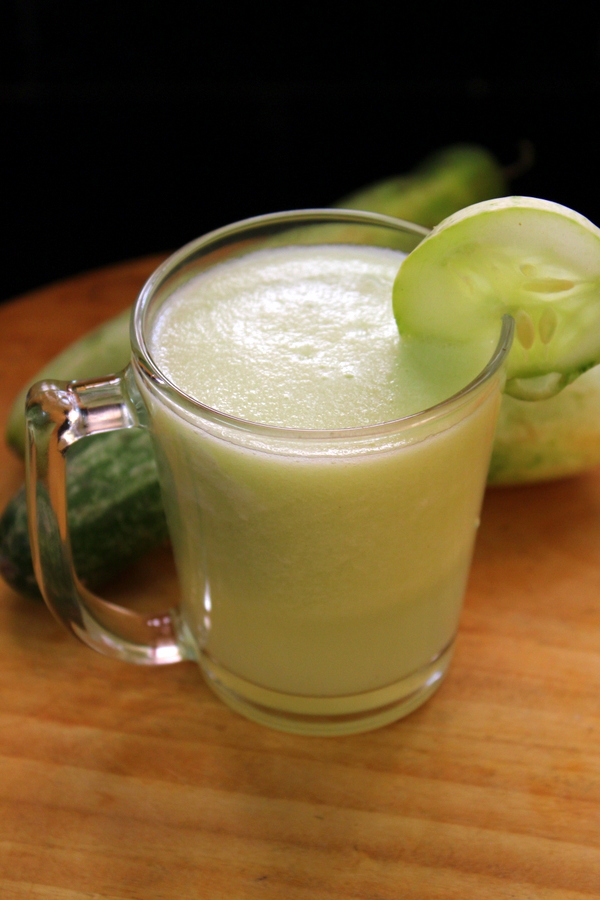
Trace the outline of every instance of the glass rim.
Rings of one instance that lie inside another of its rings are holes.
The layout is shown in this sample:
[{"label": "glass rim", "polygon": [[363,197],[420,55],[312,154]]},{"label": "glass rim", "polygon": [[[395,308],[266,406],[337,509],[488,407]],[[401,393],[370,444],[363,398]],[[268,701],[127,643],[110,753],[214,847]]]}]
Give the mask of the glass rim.
[{"label": "glass rim", "polygon": [[270,213],[241,220],[214,230],[187,243],[165,260],[152,274],[143,287],[135,303],[131,320],[130,335],[134,361],[145,377],[160,390],[173,395],[177,405],[188,411],[217,423],[241,430],[274,437],[304,440],[345,440],[398,432],[441,417],[462,405],[500,369],[511,347],[514,330],[514,320],[508,314],[502,317],[499,339],[487,363],[477,376],[461,389],[439,403],[425,409],[399,418],[371,424],[331,429],[311,429],[273,425],[254,421],[227,413],[206,404],[185,392],[167,377],[153,359],[146,342],[144,331],[145,315],[155,294],[168,277],[192,256],[225,240],[273,225],[332,221],[384,227],[425,238],[431,230],[423,226],[379,213],[333,208],[315,208]]}]

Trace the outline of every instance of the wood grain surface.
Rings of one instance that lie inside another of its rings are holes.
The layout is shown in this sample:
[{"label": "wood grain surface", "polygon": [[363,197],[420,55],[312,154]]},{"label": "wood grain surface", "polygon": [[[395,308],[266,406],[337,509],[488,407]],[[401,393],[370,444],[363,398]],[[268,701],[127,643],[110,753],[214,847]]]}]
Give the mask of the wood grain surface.
[{"label": "wood grain surface", "polygon": [[[77,900],[81,898],[279,900],[363,898],[367,900],[569,900],[600,896],[600,471],[551,485],[488,492],[454,661],[447,680],[430,702],[401,722],[363,736],[321,739],[287,735],[264,729],[231,712],[214,697],[191,662],[152,671],[105,659],[81,645],[57,624],[43,606],[21,598],[0,582],[0,896],[9,900]],[[11,398],[40,365],[76,336],[130,303],[160,258],[154,257],[80,276],[0,307],[0,422],[4,424]],[[109,595],[120,602],[161,607],[178,595],[167,551],[140,564],[110,588]],[[3,447],[0,451],[0,502],[4,503],[23,478],[22,465]]]}]

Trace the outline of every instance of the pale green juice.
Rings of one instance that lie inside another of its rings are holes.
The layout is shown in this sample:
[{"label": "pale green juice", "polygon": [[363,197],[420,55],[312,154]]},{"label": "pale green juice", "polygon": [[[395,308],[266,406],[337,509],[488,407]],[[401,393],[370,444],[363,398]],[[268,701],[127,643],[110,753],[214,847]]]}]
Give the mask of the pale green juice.
[{"label": "pale green juice", "polygon": [[[197,655],[217,691],[246,714],[274,724],[267,708],[285,709],[291,716],[361,715],[364,709],[404,703],[403,713],[420,704],[444,673],[451,653],[468,572],[499,399],[498,385],[483,392],[466,411],[452,408],[443,419],[400,432],[349,432],[345,439],[324,432],[383,423],[430,408],[463,388],[488,362],[455,348],[428,348],[401,343],[392,314],[391,290],[402,256],[390,250],[357,246],[298,247],[260,251],[218,266],[180,286],[163,305],[152,326],[150,353],[158,366],[179,389],[208,406],[242,419],[291,430],[252,429],[182,410],[141,386],[153,419],[164,494],[182,588],[182,611],[190,654]],[[321,429],[312,437],[293,429]]]}]

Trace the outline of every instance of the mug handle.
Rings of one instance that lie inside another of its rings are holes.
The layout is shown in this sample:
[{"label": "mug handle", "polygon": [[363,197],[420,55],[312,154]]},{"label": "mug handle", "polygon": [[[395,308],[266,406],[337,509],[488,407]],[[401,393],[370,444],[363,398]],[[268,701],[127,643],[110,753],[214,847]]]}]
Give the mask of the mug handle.
[{"label": "mug handle", "polygon": [[57,618],[83,642],[100,653],[132,663],[151,665],[174,663],[188,658],[179,639],[179,616],[176,608],[157,615],[146,616],[111,603],[95,595],[80,582],[74,569],[67,513],[65,456],[69,448],[82,437],[120,429],[146,426],[146,412],[135,385],[132,369],[128,367],[124,372],[98,379],[71,382],[45,381],[34,384],[28,394],[26,405],[27,435],[26,447],[28,515],[31,548],[36,577],[45,602]]}]

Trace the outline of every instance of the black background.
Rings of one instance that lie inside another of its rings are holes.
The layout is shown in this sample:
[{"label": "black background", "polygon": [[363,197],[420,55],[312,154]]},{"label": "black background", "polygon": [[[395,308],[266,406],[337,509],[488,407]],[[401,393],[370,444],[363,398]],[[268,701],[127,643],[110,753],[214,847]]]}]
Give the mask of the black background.
[{"label": "black background", "polygon": [[469,141],[485,145],[507,166],[516,159],[522,139],[535,149],[534,167],[513,182],[512,192],[557,199],[600,223],[599,149],[596,135],[600,95],[600,32],[598,12],[590,6],[585,13],[573,6],[552,15],[546,6],[491,10],[469,3],[441,11],[427,5],[417,9],[363,4],[353,15],[349,7],[281,4],[263,12],[255,5],[110,2],[91,0],[5,0],[0,11],[0,58],[2,137],[2,206],[5,223],[0,300],[83,270],[153,252],[173,249],[204,232],[234,220],[269,211],[323,205],[372,180],[409,170],[431,151],[451,143]]}]

